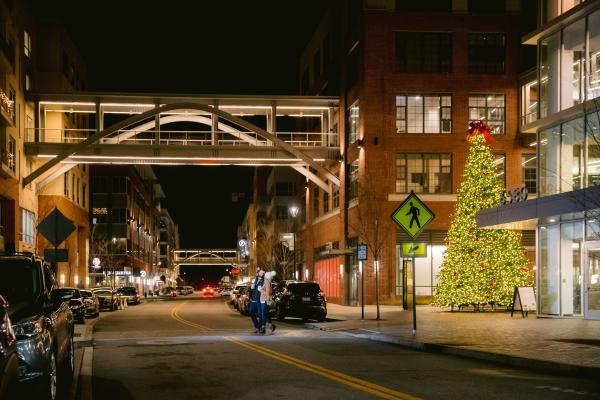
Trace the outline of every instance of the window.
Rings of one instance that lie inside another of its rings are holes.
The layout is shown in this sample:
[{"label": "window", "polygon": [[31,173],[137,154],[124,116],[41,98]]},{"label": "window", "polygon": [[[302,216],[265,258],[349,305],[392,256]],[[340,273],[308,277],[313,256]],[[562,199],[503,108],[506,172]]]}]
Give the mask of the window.
[{"label": "window", "polygon": [[397,133],[451,133],[452,127],[452,117],[451,96],[447,95],[418,95],[404,95],[396,96],[396,129]]},{"label": "window", "polygon": [[76,183],[76,178],[74,174],[72,176],[71,182],[72,180],[71,193],[71,200],[74,201],[75,201]]},{"label": "window", "polygon": [[22,242],[30,244],[34,244],[34,234],[35,218],[35,214],[28,210],[22,208],[22,223],[21,238]]},{"label": "window", "polygon": [[339,208],[339,194],[340,190],[339,186],[338,186],[334,184],[333,186],[332,195],[332,207],[334,210]]},{"label": "window", "polygon": [[537,175],[536,162],[537,158],[535,154],[523,154],[521,157],[522,172],[522,176],[523,184],[529,193],[533,194],[537,193],[537,184],[536,186]]},{"label": "window", "polygon": [[313,191],[313,218],[315,218],[319,216],[319,199],[320,191],[318,187],[315,187]]},{"label": "window", "polygon": [[469,12],[505,12],[506,7],[505,4],[505,0],[468,0],[468,8]]},{"label": "window", "polygon": [[295,196],[296,194],[296,190],[295,183],[291,182],[276,182],[275,187],[275,195],[278,196]]},{"label": "window", "polygon": [[329,192],[325,191],[323,193],[323,210],[324,214],[329,212]]},{"label": "window", "polygon": [[127,210],[124,208],[113,208],[112,211],[112,222],[115,223],[126,223],[127,221]]},{"label": "window", "polygon": [[113,193],[125,193],[127,192],[126,187],[126,177],[122,176],[117,176],[119,177],[113,177],[112,184],[113,184],[113,188],[112,189]]},{"label": "window", "polygon": [[24,47],[24,53],[26,57],[30,57],[31,55],[31,48],[32,50],[31,43],[31,37],[28,31],[26,29],[24,32],[24,41],[23,39]]},{"label": "window", "polygon": [[505,154],[493,154],[493,163],[496,175],[499,177],[504,187],[506,186],[505,179],[505,158],[506,160]]},{"label": "window", "polygon": [[9,136],[8,145],[8,151],[6,163],[10,170],[14,173],[16,172],[16,140],[11,136]]},{"label": "window", "polygon": [[87,192],[86,194],[87,187],[86,183],[82,183],[82,207],[85,208],[86,208],[86,198]]},{"label": "window", "polygon": [[28,73],[26,73],[25,76],[25,90],[31,90],[31,85],[32,87],[31,80],[31,75]]},{"label": "window", "polygon": [[63,193],[65,197],[68,197],[69,192],[68,187],[68,173],[66,172],[64,173],[63,186],[64,186]]},{"label": "window", "polygon": [[451,155],[446,153],[396,153],[396,193],[407,193],[412,190],[416,193],[452,193],[452,184]]},{"label": "window", "polygon": [[359,183],[359,163],[357,159],[350,165],[350,181],[349,196],[349,200],[358,199]]},{"label": "window", "polygon": [[413,73],[427,73],[452,72],[452,33],[420,32],[397,32],[395,37],[396,43],[396,69],[398,72]]},{"label": "window", "polygon": [[359,128],[359,107],[358,102],[355,102],[350,108],[348,112],[348,134],[349,144],[354,143],[357,139]]},{"label": "window", "polygon": [[78,177],[76,180],[76,186],[74,189],[74,190],[76,193],[76,203],[79,204],[80,204],[80,180]]},{"label": "window", "polygon": [[505,99],[504,95],[492,94],[484,94],[480,95],[469,95],[469,120],[472,121],[483,120],[492,128],[491,133],[494,134],[505,134]]},{"label": "window", "polygon": [[288,219],[289,215],[289,211],[288,207],[284,206],[276,206],[276,219],[281,220],[283,220]]},{"label": "window", "polygon": [[452,11],[452,0],[424,0],[414,1],[400,0],[396,0],[396,11],[413,12],[448,12]]},{"label": "window", "polygon": [[469,34],[469,73],[476,73],[501,74],[505,72],[505,34],[479,33],[479,34]]}]

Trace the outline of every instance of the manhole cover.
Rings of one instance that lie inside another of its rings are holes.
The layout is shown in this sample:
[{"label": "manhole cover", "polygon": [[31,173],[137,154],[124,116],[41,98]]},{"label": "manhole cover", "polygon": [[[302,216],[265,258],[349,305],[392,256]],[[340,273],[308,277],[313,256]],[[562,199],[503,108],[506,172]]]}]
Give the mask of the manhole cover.
[{"label": "manhole cover", "polygon": [[566,343],[580,344],[594,346],[600,346],[600,339],[554,339],[554,341]]}]

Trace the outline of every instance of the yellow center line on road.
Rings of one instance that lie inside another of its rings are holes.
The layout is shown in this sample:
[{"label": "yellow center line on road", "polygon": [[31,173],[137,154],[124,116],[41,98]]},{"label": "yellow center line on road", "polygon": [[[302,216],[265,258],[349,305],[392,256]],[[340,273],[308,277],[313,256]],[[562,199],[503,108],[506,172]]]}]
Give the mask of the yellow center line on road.
[{"label": "yellow center line on road", "polygon": [[301,360],[248,342],[239,338],[233,337],[225,337],[225,339],[244,347],[264,355],[313,373],[349,386],[385,399],[394,400],[402,399],[403,400],[420,400],[419,398],[372,383],[368,381],[325,368],[318,365]]},{"label": "yellow center line on road", "polygon": [[[362,391],[384,399],[393,400],[420,400],[419,398],[372,383],[368,381],[325,368],[318,365],[289,356],[254,344],[236,337],[224,337],[224,339],[248,349],[261,354],[304,370]],[[185,301],[171,309],[171,317],[184,324],[204,331],[209,331],[213,329],[187,320],[179,316],[179,310],[189,301]]]},{"label": "yellow center line on road", "polygon": [[186,300],[172,309],[170,313],[171,317],[177,321],[181,323],[200,330],[204,331],[208,331],[212,330],[212,329],[203,325],[192,322],[187,320],[183,318],[179,315],[179,312],[182,307],[190,301]]}]

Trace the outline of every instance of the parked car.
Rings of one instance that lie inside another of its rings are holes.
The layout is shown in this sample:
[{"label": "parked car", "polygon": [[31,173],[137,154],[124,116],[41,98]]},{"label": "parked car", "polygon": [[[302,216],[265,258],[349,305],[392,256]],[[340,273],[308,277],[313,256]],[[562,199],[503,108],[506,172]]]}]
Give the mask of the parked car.
[{"label": "parked car", "polygon": [[327,311],[327,303],[325,295],[321,291],[320,287],[317,282],[297,281],[282,281],[281,284],[275,285],[273,292],[273,301],[270,307],[270,313],[274,315],[277,319],[282,320],[288,317],[296,317],[304,320],[313,319],[321,322],[326,319]]},{"label": "parked car", "polygon": [[127,304],[131,304],[138,305],[141,303],[140,296],[136,287],[132,286],[126,286],[118,289],[117,290],[117,295],[122,298],[124,298],[127,303]]},{"label": "parked car", "polygon": [[242,315],[247,315],[249,310],[250,298],[250,286],[243,286],[238,290],[238,294],[236,297],[237,304],[237,308]]},{"label": "parked car", "polygon": [[54,400],[59,392],[64,392],[73,373],[74,361],[74,346],[73,339],[74,325],[73,316],[68,304],[70,298],[57,290],[57,285],[54,274],[49,266],[43,259],[27,253],[0,256],[0,291],[9,303],[9,314],[17,341],[17,351],[19,359],[19,380],[36,391],[35,397]]},{"label": "parked car", "polygon": [[9,306],[5,299],[0,294],[0,399],[7,399],[16,397],[16,388],[18,380],[18,366],[17,345],[15,333],[13,329],[9,315]]},{"label": "parked car", "polygon": [[187,293],[185,294],[193,294],[194,292],[194,290],[192,286],[185,286],[183,287],[185,292]]},{"label": "parked car", "polygon": [[100,303],[98,297],[90,290],[80,290],[81,295],[82,295],[85,308],[85,315],[91,317],[96,317],[99,315],[100,307]]},{"label": "parked car", "polygon": [[166,286],[168,287],[164,287],[161,292],[161,296],[174,297],[178,296],[177,295],[176,289],[174,287]]},{"label": "parked car", "polygon": [[183,286],[178,286],[174,289],[176,289],[177,295],[186,295],[187,293],[184,288]]},{"label": "parked car", "polygon": [[230,286],[222,286],[219,291],[222,296],[230,296],[233,288]]},{"label": "parked car", "polygon": [[237,297],[241,288],[248,286],[248,284],[239,284],[238,286],[237,284],[231,292],[229,301],[231,305],[233,305],[237,310],[238,306],[237,301]]},{"label": "parked car", "polygon": [[107,309],[110,311],[114,311],[118,309],[119,304],[119,300],[116,292],[109,288],[93,288],[92,293],[98,298],[99,302],[99,307],[102,311],[102,309]]},{"label": "parked car", "polygon": [[80,289],[67,287],[63,288],[56,289],[56,292],[61,294],[64,299],[69,301],[69,307],[76,321],[80,323],[85,323],[85,307],[82,296],[79,290]]}]

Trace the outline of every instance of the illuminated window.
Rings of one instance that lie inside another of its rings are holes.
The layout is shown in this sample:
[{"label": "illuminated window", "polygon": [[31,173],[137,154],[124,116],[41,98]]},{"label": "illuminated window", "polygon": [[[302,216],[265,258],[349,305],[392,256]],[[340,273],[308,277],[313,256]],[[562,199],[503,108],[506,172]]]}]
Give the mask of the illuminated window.
[{"label": "illuminated window", "polygon": [[505,134],[505,97],[501,94],[484,94],[480,95],[469,95],[469,120],[473,121],[484,120],[492,129],[491,134]]},{"label": "illuminated window", "polygon": [[506,186],[505,178],[506,174],[505,173],[505,158],[506,160],[505,154],[493,154],[493,158],[494,158],[493,162],[496,175],[500,178],[504,187]]},{"label": "illuminated window", "polygon": [[32,50],[31,43],[31,35],[25,29],[24,34],[24,52],[25,56],[30,57],[31,55],[31,48]]},{"label": "illuminated window", "polygon": [[35,214],[28,210],[22,208],[22,222],[21,239],[24,243],[33,244],[34,242],[34,236]]},{"label": "illuminated window", "polygon": [[416,193],[452,193],[452,182],[451,155],[447,153],[396,153],[396,193],[408,193],[412,190]]},{"label": "illuminated window", "polygon": [[359,107],[358,102],[355,102],[348,111],[348,134],[349,144],[353,143],[357,140],[359,127]]},{"label": "illuminated window", "polygon": [[452,129],[452,117],[451,96],[447,95],[426,95],[417,94],[413,95],[402,95],[396,96],[396,133],[451,133]]},{"label": "illuminated window", "polygon": [[529,193],[533,194],[537,193],[537,183],[536,185],[537,177],[537,173],[536,162],[537,158],[535,154],[523,154],[521,158],[522,172],[522,178],[523,184]]}]

